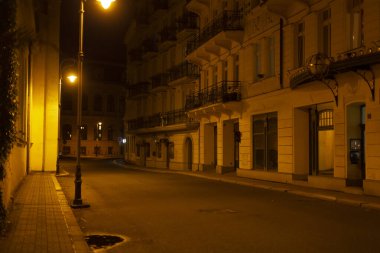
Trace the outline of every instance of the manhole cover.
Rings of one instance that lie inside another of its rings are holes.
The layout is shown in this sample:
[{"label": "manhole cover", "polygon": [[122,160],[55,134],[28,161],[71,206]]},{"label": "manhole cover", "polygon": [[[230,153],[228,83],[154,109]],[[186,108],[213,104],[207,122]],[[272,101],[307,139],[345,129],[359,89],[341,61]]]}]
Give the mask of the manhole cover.
[{"label": "manhole cover", "polygon": [[115,246],[115,245],[123,242],[127,239],[120,236],[112,235],[108,235],[104,234],[102,235],[89,235],[85,237],[85,239],[87,243],[91,248],[95,250],[109,248]]}]

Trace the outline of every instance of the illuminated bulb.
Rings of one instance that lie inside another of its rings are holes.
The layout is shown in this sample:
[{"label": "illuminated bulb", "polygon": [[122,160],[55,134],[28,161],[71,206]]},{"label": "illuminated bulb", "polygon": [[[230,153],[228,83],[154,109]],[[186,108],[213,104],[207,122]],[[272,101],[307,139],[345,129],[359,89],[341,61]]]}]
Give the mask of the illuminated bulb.
[{"label": "illuminated bulb", "polygon": [[68,79],[70,83],[75,83],[75,82],[77,78],[77,76],[75,75],[71,75],[67,76],[67,78]]},{"label": "illuminated bulb", "polygon": [[113,2],[116,0],[96,0],[101,3],[101,4],[104,9],[108,9],[112,3]]}]

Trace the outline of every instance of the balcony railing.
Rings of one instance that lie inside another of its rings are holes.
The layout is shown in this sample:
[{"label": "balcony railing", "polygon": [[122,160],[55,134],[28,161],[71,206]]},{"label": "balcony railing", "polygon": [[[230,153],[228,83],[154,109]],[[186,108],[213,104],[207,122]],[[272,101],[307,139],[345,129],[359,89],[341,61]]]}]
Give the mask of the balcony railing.
[{"label": "balcony railing", "polygon": [[161,73],[156,75],[151,78],[152,82],[152,89],[155,89],[161,87],[166,87],[168,85],[169,75],[168,73]]},{"label": "balcony railing", "polygon": [[220,103],[224,103],[232,101],[241,101],[241,88],[240,81],[222,81],[217,85],[213,85],[205,89],[196,92],[186,97],[186,104],[185,109],[190,110],[195,109],[199,107]]},{"label": "balcony railing", "polygon": [[185,12],[177,21],[177,33],[179,33],[187,29],[197,29],[199,28],[198,23],[198,16],[195,14],[191,12]]},{"label": "balcony railing", "polygon": [[193,120],[189,118],[188,117],[185,110],[181,109],[182,110],[175,110],[164,113],[160,113],[152,115],[148,117],[141,117],[131,120],[127,122],[129,131],[130,130],[135,130],[143,128],[149,128],[166,126],[190,122]]},{"label": "balcony railing", "polygon": [[205,26],[200,33],[188,41],[187,48],[188,49],[187,54],[189,54],[195,50],[203,44],[215,36],[219,33],[225,31],[230,31],[243,30],[242,21],[242,17],[241,12],[237,11],[224,11],[223,13],[214,19],[212,21],[209,25]]},{"label": "balcony railing", "polygon": [[147,82],[138,82],[140,83],[135,83],[137,84],[127,86],[128,92],[128,97],[130,98],[141,95],[147,94],[149,90],[149,83]]},{"label": "balcony railing", "polygon": [[175,66],[168,71],[169,73],[169,82],[171,82],[177,80],[181,78],[187,77],[192,78],[197,78],[199,75],[199,67],[196,65],[185,61],[180,64]]}]

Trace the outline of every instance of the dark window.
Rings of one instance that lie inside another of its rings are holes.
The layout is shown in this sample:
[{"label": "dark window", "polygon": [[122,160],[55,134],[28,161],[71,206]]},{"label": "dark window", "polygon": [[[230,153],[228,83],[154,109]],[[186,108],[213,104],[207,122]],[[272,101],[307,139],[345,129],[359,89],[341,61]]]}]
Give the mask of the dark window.
[{"label": "dark window", "polygon": [[81,140],[87,140],[87,125],[85,124],[81,126]]},{"label": "dark window", "polygon": [[65,155],[69,155],[71,151],[70,148],[70,146],[64,146],[63,149],[62,154]]},{"label": "dark window", "polygon": [[114,127],[110,126],[108,128],[107,134],[108,140],[113,140],[113,132],[114,134],[113,128]]},{"label": "dark window", "polygon": [[85,146],[81,146],[80,151],[81,151],[81,155],[86,155],[86,147]]},{"label": "dark window", "polygon": [[68,124],[64,124],[62,128],[62,138],[65,142],[67,140],[71,140],[72,136],[72,126]]},{"label": "dark window", "polygon": [[95,146],[94,149],[94,154],[97,155],[95,156],[100,155],[101,149],[99,146]]},{"label": "dark window", "polygon": [[95,95],[94,100],[94,102],[93,107],[94,111],[98,112],[102,111],[102,96],[100,95]]},{"label": "dark window", "polygon": [[158,145],[156,146],[157,152],[157,158],[161,158],[162,155],[161,148],[162,147],[161,142],[159,142],[155,145]]},{"label": "dark window", "polygon": [[146,157],[150,157],[150,143],[146,143],[145,148],[146,146]]},{"label": "dark window", "polygon": [[108,95],[107,98],[107,112],[115,112],[115,105],[114,96],[112,95]]},{"label": "dark window", "polygon": [[112,155],[113,153],[113,147],[108,147],[108,155]]},{"label": "dark window", "polygon": [[170,159],[174,159],[174,144],[175,143],[171,142],[169,144],[169,157]]},{"label": "dark window", "polygon": [[125,111],[125,97],[121,96],[123,97],[120,97],[119,102],[119,112],[123,115]]},{"label": "dark window", "polygon": [[270,113],[266,114],[258,115],[253,116],[253,169],[273,170],[277,171],[278,165],[278,140],[277,119],[277,113]]}]

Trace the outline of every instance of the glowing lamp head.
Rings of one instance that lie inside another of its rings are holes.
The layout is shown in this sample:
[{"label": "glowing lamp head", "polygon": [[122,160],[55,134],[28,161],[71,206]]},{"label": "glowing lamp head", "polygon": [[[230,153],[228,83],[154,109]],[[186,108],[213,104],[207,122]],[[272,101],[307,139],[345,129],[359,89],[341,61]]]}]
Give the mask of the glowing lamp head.
[{"label": "glowing lamp head", "polygon": [[70,83],[75,83],[77,78],[78,77],[74,74],[71,74],[67,76],[67,80],[68,79]]},{"label": "glowing lamp head", "polygon": [[104,9],[108,9],[110,6],[115,0],[97,0],[99,3],[100,1],[100,3]]}]

